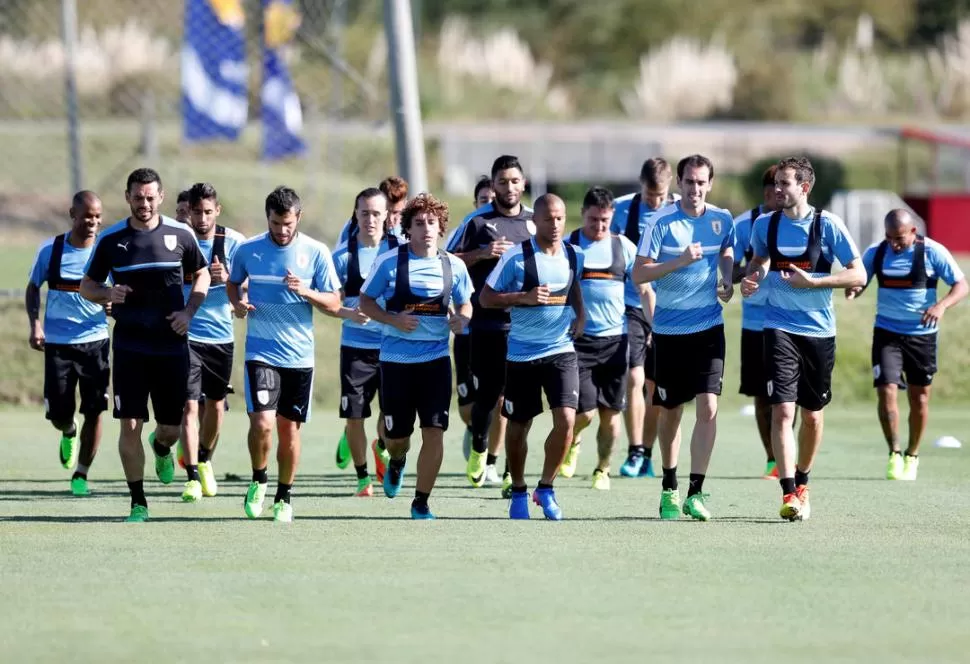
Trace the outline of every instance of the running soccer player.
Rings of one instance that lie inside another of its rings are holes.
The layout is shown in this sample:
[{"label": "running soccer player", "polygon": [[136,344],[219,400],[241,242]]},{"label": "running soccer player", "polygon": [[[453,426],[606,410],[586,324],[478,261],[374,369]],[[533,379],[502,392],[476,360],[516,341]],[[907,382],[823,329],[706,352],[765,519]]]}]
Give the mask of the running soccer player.
[{"label": "running soccer player", "polygon": [[[947,249],[937,242],[918,234],[914,219],[907,210],[894,209],[885,218],[886,239],[869,247],[861,258],[867,274],[867,284],[875,277],[878,284],[877,306],[872,346],[873,377],[878,396],[878,415],[889,450],[886,478],[892,480],[916,480],[919,462],[918,452],[928,419],[932,378],[937,370],[937,337],[940,323],[946,311],[968,295],[968,286],[964,274]],[[910,408],[908,445],[904,456],[900,448],[898,434],[898,389],[907,389]],[[937,302],[936,287],[939,279],[950,286],[949,294]],[[862,287],[846,288],[846,297],[853,300],[863,291]]]},{"label": "running soccer player", "polygon": [[[180,447],[198,449],[198,467],[202,496],[215,496],[218,489],[211,459],[220,435],[231,379],[234,351],[233,311],[226,292],[226,286],[235,252],[246,239],[241,233],[217,224],[222,209],[215,189],[210,183],[196,183],[189,190],[189,221],[203,255],[209,263],[210,287],[205,300],[193,318],[188,331],[189,359],[188,391],[183,420]],[[190,296],[192,286],[188,277],[184,286],[186,297]],[[203,399],[206,407],[199,408]]]},{"label": "running soccer player", "polygon": [[190,213],[189,190],[184,190],[179,192],[177,199],[175,218],[176,221],[186,225],[190,225]]},{"label": "running soccer player", "polygon": [[[758,293],[743,299],[742,308],[741,353],[741,375],[739,392],[754,399],[755,415],[758,432],[767,457],[765,470],[763,475],[765,479],[778,479],[778,472],[771,442],[771,406],[768,400],[764,358],[764,307],[767,297],[767,288],[761,288]],[[734,250],[735,259],[734,283],[739,284],[753,255],[750,241],[752,228],[756,219],[763,214],[770,214],[776,209],[775,176],[777,165],[771,165],[762,175],[762,203],[735,219],[736,240]]]},{"label": "running soccer player", "polygon": [[535,231],[532,212],[520,202],[526,182],[521,165],[515,156],[503,155],[494,160],[491,171],[492,185],[496,195],[490,210],[479,213],[465,223],[460,237],[453,246],[453,251],[466,263],[476,291],[472,298],[474,313],[470,327],[471,371],[477,388],[471,414],[472,446],[465,472],[472,486],[481,487],[485,481],[485,471],[489,460],[487,442],[493,413],[502,395],[506,379],[505,368],[510,320],[509,313],[502,309],[484,309],[477,301],[488,277],[503,254],[511,248],[531,238]]},{"label": "running soccer player", "polygon": [[[337,248],[333,257],[335,268],[342,287],[343,306],[336,315],[343,320],[340,353],[341,394],[339,416],[347,421],[344,436],[338,446],[337,465],[344,468],[352,457],[359,482],[355,495],[362,497],[373,497],[373,489],[367,466],[367,440],[364,421],[371,416],[371,403],[375,395],[380,395],[380,354],[383,326],[362,313],[359,306],[360,290],[378,256],[398,246],[397,236],[384,234],[388,200],[379,189],[369,188],[360,192],[355,199],[355,215],[358,231],[350,236],[347,243]],[[383,433],[382,418],[378,418],[378,437],[372,444],[378,481],[382,483],[388,458]]]},{"label": "running soccer player", "polygon": [[506,251],[490,275],[480,298],[481,306],[501,310],[511,309],[511,328],[509,333],[506,369],[507,373],[503,411],[507,418],[506,450],[512,482],[509,518],[530,519],[525,469],[528,433],[534,418],[542,412],[543,391],[552,413],[553,426],[545,442],[545,455],[541,478],[532,498],[549,520],[562,520],[562,511],[556,499],[553,482],[572,440],[580,389],[577,359],[573,341],[585,327],[585,309],[578,276],[584,268],[583,251],[563,241],[566,211],[564,202],[554,194],[544,194],[535,201],[535,236]]},{"label": "running soccer player", "polygon": [[[865,271],[857,249],[842,220],[829,212],[809,205],[808,198],[815,181],[815,172],[809,160],[803,157],[790,157],[780,161],[774,178],[778,210],[756,219],[751,235],[752,258],[741,287],[744,297],[751,297],[764,282],[769,290],[765,306],[764,339],[768,398],[772,405],[772,444],[779,471],[783,500],[779,515],[786,520],[807,520],[810,516],[808,479],[822,438],[823,410],[832,398],[831,377],[835,359],[835,320],[832,298],[832,288],[851,288],[865,285]],[[793,427],[796,405],[801,408],[802,417],[796,444]],[[833,275],[830,270],[835,259],[846,268]]]},{"label": "running soccer player", "polygon": [[415,495],[411,505],[411,519],[435,519],[428,504],[443,458],[443,436],[448,427],[452,388],[449,335],[467,325],[472,309],[470,301],[472,286],[467,270],[461,260],[437,248],[438,240],[447,233],[448,207],[430,195],[422,193],[410,201],[402,213],[401,226],[409,242],[378,257],[361,289],[359,305],[363,313],[384,326],[380,355],[380,372],[387,448],[391,456],[383,480],[384,495],[394,499],[402,487],[405,464],[416,416],[421,429],[422,447],[418,457]]},{"label": "running soccer player", "polygon": [[[25,305],[30,327],[29,346],[45,355],[44,389],[45,417],[61,434],[59,453],[62,468],[74,470],[70,483],[72,494],[76,496],[90,495],[87,476],[100,444],[101,432],[101,414],[107,409],[110,374],[108,328],[105,309],[82,298],[78,292],[84,269],[91,255],[102,220],[102,203],[93,191],[80,191],[74,195],[70,209],[71,231],[47,240],[41,245],[33,265],[26,290]],[[46,281],[48,288],[44,319],[40,319],[41,287]],[[75,411],[84,417],[79,431]],[[76,407],[76,388],[80,393],[80,408]]]},{"label": "running soccer player", "polygon": [[[576,441],[584,429],[589,426],[598,410],[599,426],[596,436],[599,460],[592,474],[592,489],[610,490],[610,459],[621,430],[621,412],[626,409],[628,358],[625,305],[625,284],[632,276],[637,250],[629,239],[609,231],[614,209],[614,201],[611,191],[601,187],[594,187],[585,194],[582,206],[583,227],[570,234],[569,243],[583,250],[584,266],[579,274],[586,314],[584,331],[574,342],[578,362],[580,387],[574,435]],[[578,443],[574,442],[569,449],[574,457],[578,457]]]},{"label": "running soccer player", "polygon": [[[653,404],[654,384],[651,334],[655,300],[655,293],[649,284],[636,284],[630,279],[625,284],[625,296],[629,357],[629,368],[627,384],[627,407],[623,413],[628,440],[628,455],[619,472],[626,477],[654,477],[652,451],[657,435],[660,407]],[[680,195],[669,191],[673,175],[669,162],[658,157],[644,160],[639,177],[640,192],[617,198],[610,232],[625,236],[638,248],[644,237],[650,238],[657,212],[680,199]],[[571,459],[567,454],[567,465]]]},{"label": "running soccer player", "polygon": [[[733,250],[735,235],[731,213],[705,202],[714,181],[714,166],[708,158],[695,154],[681,160],[677,166],[677,176],[683,199],[660,214],[649,239],[641,243],[635,277],[639,283],[657,281],[657,298],[653,329],[656,389],[654,403],[665,408],[658,425],[663,465],[662,491],[659,511],[661,519],[678,519],[681,513],[705,522],[712,517],[705,503],[703,485],[715,443],[718,400],[721,390],[725,353],[725,342],[722,309],[718,301],[728,302],[733,294]],[[691,440],[691,465],[689,490],[682,509],[677,479],[677,467],[680,449],[679,428],[685,404],[695,398],[696,417]]]},{"label": "running soccer player", "polygon": [[[173,482],[175,463],[171,448],[179,438],[188,385],[189,361],[187,334],[192,319],[204,301],[211,280],[207,264],[193,233],[180,223],[158,214],[164,195],[160,176],[153,169],[139,168],[128,176],[125,195],[132,214],[100,234],[80,285],[80,296],[99,305],[111,304],[115,323],[112,343],[113,361],[114,416],[120,420],[119,452],[131,496],[130,522],[145,522],[150,517],[143,483],[145,456],[140,433],[149,416],[148,403],[150,398],[157,428],[148,438],[155,457],[155,474],[164,485]],[[197,464],[197,450],[186,445],[188,478],[181,498],[192,503],[202,497]],[[193,284],[187,301],[182,286],[185,274],[192,275]],[[113,286],[104,285],[110,277]]]},{"label": "running soccer player", "polygon": [[[387,234],[396,236],[398,240],[403,242],[404,238],[400,228],[401,213],[406,204],[409,190],[408,184],[404,179],[397,176],[389,176],[379,183],[378,188],[384,195],[388,203],[388,213],[385,228]],[[357,226],[356,215],[352,215],[350,219],[344,224],[338,237],[338,246],[346,243],[349,237],[357,232]]]},{"label": "running soccer player", "polygon": [[[265,202],[268,231],[246,241],[237,249],[227,286],[227,294],[237,317],[247,319],[245,362],[245,394],[250,421],[248,441],[253,473],[244,502],[244,510],[248,518],[258,518],[262,512],[268,483],[267,469],[274,425],[278,435],[277,461],[279,468],[277,491],[273,503],[273,521],[290,522],[293,518],[291,493],[301,452],[300,428],[310,417],[314,359],[313,308],[335,315],[340,308],[339,285],[329,248],[298,230],[302,215],[302,201],[293,189],[280,185],[268,195]],[[248,294],[242,294],[240,286],[248,279]]]}]

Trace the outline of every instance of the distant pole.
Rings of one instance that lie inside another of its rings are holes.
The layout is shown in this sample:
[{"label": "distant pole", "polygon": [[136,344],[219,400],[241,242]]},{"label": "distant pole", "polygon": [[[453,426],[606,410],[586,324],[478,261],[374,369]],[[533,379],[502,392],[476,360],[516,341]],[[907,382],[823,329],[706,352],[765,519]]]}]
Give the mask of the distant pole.
[{"label": "distant pole", "polygon": [[71,177],[71,195],[83,188],[83,181],[80,148],[78,106],[75,65],[77,40],[77,15],[76,0],[62,0],[62,36],[65,53],[65,87],[67,111],[67,123]]},{"label": "distant pole", "polygon": [[428,191],[425,152],[421,117],[411,5],[410,0],[384,0],[384,16],[388,50],[391,108],[395,129],[396,151],[399,174],[408,181],[410,192]]}]

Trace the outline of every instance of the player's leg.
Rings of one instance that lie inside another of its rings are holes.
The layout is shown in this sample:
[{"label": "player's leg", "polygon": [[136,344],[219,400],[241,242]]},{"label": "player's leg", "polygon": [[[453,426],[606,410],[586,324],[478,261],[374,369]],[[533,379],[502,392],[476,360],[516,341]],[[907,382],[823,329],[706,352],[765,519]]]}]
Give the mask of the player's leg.
[{"label": "player's leg", "polygon": [[525,471],[528,449],[527,439],[534,415],[542,410],[541,397],[541,384],[537,377],[535,364],[530,362],[507,362],[507,384],[502,407],[504,415],[508,421],[506,432],[506,454],[511,481],[509,515],[510,519],[529,519],[529,499]]},{"label": "player's leg", "polygon": [[903,359],[902,350],[894,335],[880,328],[874,328],[872,341],[871,356],[873,376],[873,385],[877,392],[877,414],[884,437],[889,449],[889,456],[886,472],[887,479],[894,480],[901,478],[904,464],[899,442],[898,431],[899,414],[898,407],[898,388],[906,386],[903,377]]},{"label": "player's leg", "polygon": [[276,369],[260,362],[246,361],[244,368],[244,389],[249,422],[247,440],[251,461],[252,477],[244,502],[245,513],[250,518],[256,518],[262,513],[268,484],[268,465],[280,396],[280,376]]},{"label": "player's leg", "polygon": [[[183,410],[179,439],[179,462],[187,469],[192,462],[191,454],[187,450],[194,450],[196,467],[198,468],[200,418],[199,403],[203,393],[202,386],[203,366],[204,360],[201,354],[204,345],[189,342],[189,367],[187,376],[186,399]],[[201,487],[201,472],[198,478]],[[193,479],[190,475],[189,482]],[[192,496],[186,496],[191,500]]]},{"label": "player's leg", "polygon": [[[188,392],[188,381],[190,362],[188,348],[184,352],[174,355],[151,355],[146,358],[150,369],[146,374],[149,385],[149,393],[157,429],[148,439],[155,457],[156,476],[164,483],[170,483],[174,478],[175,460],[172,449],[180,438]],[[196,502],[202,498],[202,489],[198,471],[198,438],[184,442],[187,480],[182,493],[182,500],[186,502]]]},{"label": "player's leg", "polygon": [[150,367],[144,354],[115,349],[113,355],[113,366],[112,379],[114,399],[113,416],[119,420],[119,455],[131,497],[131,511],[128,522],[142,522],[148,519],[148,505],[144,489],[144,475],[145,453],[141,437],[143,424],[148,418],[149,383],[145,378]]},{"label": "player's leg", "polygon": [[412,519],[434,519],[429,507],[428,501],[435,484],[443,458],[443,436],[448,427],[452,388],[451,363],[448,357],[444,357],[417,365],[420,380],[416,383],[425,387],[417,404],[417,410],[422,436],[422,446],[418,458],[415,496],[411,508]]},{"label": "player's leg", "polygon": [[277,368],[280,379],[280,395],[277,407],[276,423],[278,443],[277,449],[278,483],[273,503],[274,522],[290,522],[293,518],[293,511],[291,503],[291,494],[301,454],[301,426],[309,420],[312,405],[313,375],[313,368]]},{"label": "player's leg", "polygon": [[381,362],[381,388],[383,404],[383,419],[385,430],[385,443],[389,458],[382,484],[385,495],[389,498],[396,497],[403,485],[404,472],[410,445],[410,438],[413,432],[420,392],[428,387],[415,381],[416,373],[413,364],[390,362]]},{"label": "player's leg", "polygon": [[645,373],[644,369],[647,351],[647,326],[642,310],[632,307],[627,307],[626,314],[628,333],[628,366],[626,406],[624,413],[624,423],[628,441],[628,455],[620,471],[623,477],[638,477],[645,462],[645,450],[643,442],[647,396],[645,392]]},{"label": "player's leg", "polygon": [[73,358],[73,347],[69,345],[47,344],[44,349],[45,357],[44,387],[45,417],[61,434],[59,445],[59,458],[63,468],[70,469],[77,463],[79,450],[78,424],[75,418],[76,400],[75,394],[78,382],[78,375]]},{"label": "player's leg", "polygon": [[199,450],[200,472],[203,477],[203,487],[211,479],[212,495],[215,495],[214,473],[211,463],[220,435],[225,413],[227,409],[227,398],[229,394],[234,352],[234,344],[206,344],[201,385],[202,398],[198,401],[199,413]]},{"label": "player's leg", "polygon": [[[541,506],[545,517],[550,520],[562,520],[562,512],[555,497],[553,482],[573,442],[576,411],[578,406],[579,376],[577,356],[574,351],[544,358],[536,368],[552,414],[552,428],[545,441],[542,475],[534,494],[534,502]],[[538,404],[541,413],[541,400]]]},{"label": "player's leg", "polygon": [[87,481],[88,472],[98,452],[102,434],[102,415],[108,408],[108,392],[110,384],[109,351],[110,342],[106,339],[102,341],[86,344],[82,354],[74,364],[79,377],[80,414],[84,417],[80,433],[80,448],[77,464],[71,481],[72,493],[76,495],[86,495],[90,493]]},{"label": "player's leg", "polygon": [[357,477],[357,488],[354,495],[364,497],[374,495],[367,466],[367,439],[364,421],[372,414],[370,404],[376,391],[376,386],[379,379],[379,351],[342,346],[340,350],[340,369],[341,391],[340,406],[338,415],[346,421],[345,433]]},{"label": "player's leg", "polygon": [[904,466],[901,479],[912,481],[917,479],[919,459],[918,457],[920,445],[928,421],[932,379],[937,370],[937,333],[927,335],[913,335],[902,340],[904,368],[908,388],[909,406],[909,437],[904,459]]},{"label": "player's leg", "polygon": [[559,469],[559,474],[566,478],[570,478],[574,476],[577,470],[579,457],[581,452],[581,433],[591,425],[596,413],[598,390],[594,380],[594,369],[600,361],[598,339],[581,335],[574,342],[575,351],[577,359],[579,384],[577,406],[572,441],[562,464]]},{"label": "player's leg", "polygon": [[466,474],[471,484],[476,487],[483,486],[487,459],[487,440],[493,414],[503,392],[505,384],[505,365],[507,350],[507,332],[495,331],[472,330],[470,334],[472,375],[476,383],[476,393],[471,415],[472,447],[466,469]]},{"label": "player's leg", "polygon": [[801,507],[798,518],[802,520],[810,519],[811,512],[809,494],[809,476],[822,441],[824,422],[823,409],[832,399],[831,378],[835,360],[835,338],[815,338],[795,336],[801,362],[801,372],[798,388],[797,404],[800,408],[802,417],[799,428],[797,463],[795,469],[796,494],[801,502]]},{"label": "player's leg", "polygon": [[765,329],[764,334],[766,381],[767,394],[772,405],[772,445],[779,474],[779,481],[783,495],[783,502],[780,512],[782,518],[793,520],[797,518],[801,505],[795,493],[796,442],[793,427],[801,368],[799,352],[791,336],[781,330]]},{"label": "player's leg", "polygon": [[507,419],[500,413],[503,399],[501,396],[491,416],[488,435],[486,463],[485,486],[495,486],[504,483],[507,472],[507,464],[501,478],[497,471],[497,465],[498,455],[503,451]]},{"label": "player's leg", "polygon": [[599,414],[599,425],[597,431],[597,448],[598,456],[597,465],[592,478],[593,489],[606,490],[610,489],[610,467],[612,454],[622,429],[622,411],[626,408],[628,340],[626,336],[611,339],[604,347],[601,356],[602,361],[593,369],[592,377],[596,392],[596,401]]},{"label": "player's leg", "polygon": [[741,375],[739,393],[753,398],[757,431],[766,455],[766,466],[763,475],[764,479],[776,479],[778,474],[771,443],[771,406],[767,398],[764,362],[764,335],[762,331],[741,329]]},{"label": "player's leg", "polygon": [[[466,428],[470,426],[472,406],[475,396],[474,382],[471,373],[470,344],[470,335],[466,334],[456,335],[453,339],[454,370],[458,400],[459,412],[462,422]],[[470,450],[470,431],[466,431],[466,441],[467,449],[463,451],[467,461]]]},{"label": "player's leg", "polygon": [[653,403],[662,409],[658,421],[658,438],[661,454],[662,480],[659,514],[662,519],[678,519],[682,510],[677,475],[681,439],[680,434],[680,424],[683,414],[684,404],[694,398],[696,378],[692,374],[693,364],[689,359],[695,351],[690,343],[692,337],[688,335],[665,335],[653,334],[656,388],[653,397]]},{"label": "player's leg", "polygon": [[691,467],[688,492],[682,511],[693,518],[705,521],[710,519],[711,515],[705,504],[703,487],[716,439],[717,427],[718,397],[721,391],[725,353],[724,325],[719,325],[691,336],[694,350],[692,374],[696,376],[695,421],[691,441]]}]

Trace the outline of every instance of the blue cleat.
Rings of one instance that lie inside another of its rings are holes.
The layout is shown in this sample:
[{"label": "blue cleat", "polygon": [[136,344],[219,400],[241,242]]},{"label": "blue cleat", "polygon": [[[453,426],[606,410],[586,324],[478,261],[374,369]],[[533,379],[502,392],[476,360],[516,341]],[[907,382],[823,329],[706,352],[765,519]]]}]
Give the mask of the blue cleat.
[{"label": "blue cleat", "polygon": [[652,459],[644,457],[643,463],[639,470],[638,477],[647,477],[652,478],[656,477],[652,464]]},{"label": "blue cleat", "polygon": [[393,464],[389,463],[386,470],[382,483],[385,496],[389,498],[395,498],[399,492],[403,485],[403,479],[404,467],[397,469]]},{"label": "blue cleat", "polygon": [[621,476],[631,478],[638,477],[645,460],[643,454],[638,452],[639,453],[630,453],[620,469]]},{"label": "blue cleat", "polygon": [[412,520],[433,520],[436,518],[430,510],[430,509],[427,505],[420,507],[412,503],[411,508],[411,516]]},{"label": "blue cleat", "polygon": [[537,488],[533,494],[533,502],[542,507],[544,516],[548,520],[558,521],[562,519],[562,511],[557,502],[555,496],[554,489],[550,488]]},{"label": "blue cleat", "polygon": [[509,509],[509,518],[513,520],[526,520],[530,519],[529,500],[529,495],[526,491],[519,493],[512,493]]}]

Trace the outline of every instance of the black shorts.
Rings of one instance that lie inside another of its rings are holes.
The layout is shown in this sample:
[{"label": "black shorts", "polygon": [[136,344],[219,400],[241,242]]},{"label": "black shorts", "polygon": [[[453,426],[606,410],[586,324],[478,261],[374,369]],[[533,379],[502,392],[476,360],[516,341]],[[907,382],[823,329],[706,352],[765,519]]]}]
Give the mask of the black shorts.
[{"label": "black shorts", "polygon": [[276,411],[278,415],[295,422],[304,423],[309,420],[313,382],[313,368],[287,368],[275,367],[259,361],[245,361],[245,388],[247,413],[270,411]]},{"label": "black shorts", "polygon": [[580,385],[577,412],[589,412],[599,407],[619,411],[625,409],[628,366],[627,335],[606,337],[581,336],[575,340],[574,345],[576,350]]},{"label": "black shorts", "polygon": [[669,335],[653,334],[655,380],[656,386],[652,404],[671,409],[690,401],[700,394],[721,394],[725,353],[724,325],[718,325],[703,331],[679,335]]},{"label": "black shorts", "polygon": [[894,384],[904,389],[909,385],[920,386],[929,386],[937,369],[937,334],[917,335],[900,334],[876,327],[873,334],[872,351],[873,383],[874,387]]},{"label": "black shorts", "polygon": [[578,405],[579,393],[579,372],[576,352],[566,352],[524,362],[508,361],[505,397],[502,412],[509,420],[522,423],[527,422],[543,412],[542,401],[542,393],[544,392],[550,409],[566,407],[576,409]]},{"label": "black shorts", "polygon": [[415,416],[419,418],[420,428],[438,428],[446,431],[448,427],[452,393],[451,361],[448,356],[425,362],[409,363],[381,362],[381,389],[383,396],[386,437],[390,439],[406,439],[413,433]]},{"label": "black shorts", "polygon": [[189,341],[189,371],[187,400],[192,401],[208,400],[216,402],[225,399],[230,390],[230,386],[234,349],[234,343],[218,344],[209,344]]},{"label": "black shorts", "polygon": [[148,403],[150,398],[156,424],[167,426],[179,426],[181,422],[188,391],[189,353],[187,343],[183,352],[176,354],[150,354],[114,348],[112,377],[114,396],[114,418],[148,421],[149,417]]},{"label": "black shorts", "polygon": [[343,419],[364,419],[371,416],[371,403],[380,390],[380,349],[367,349],[345,346],[340,347],[340,370],[341,392],[339,411],[339,417]]},{"label": "black shorts", "polygon": [[646,378],[653,380],[653,345],[648,343],[652,330],[641,308],[626,306],[626,318],[628,326],[628,368],[644,367]]},{"label": "black shorts", "polygon": [[471,342],[469,333],[454,336],[453,349],[455,379],[459,406],[467,406],[474,402],[476,393],[476,382],[471,370]]},{"label": "black shorts", "polygon": [[793,334],[780,330],[765,328],[764,339],[767,396],[771,404],[794,403],[808,411],[821,411],[831,400],[831,380],[835,359],[835,337],[811,337]]},{"label": "black shorts", "polygon": [[472,329],[469,334],[470,342],[470,359],[471,373],[475,382],[476,390],[489,398],[494,394],[496,399],[502,395],[506,382],[506,361],[508,342],[508,332],[500,330],[486,330]]},{"label": "black shorts", "polygon": [[767,398],[767,380],[765,369],[764,332],[746,329],[741,329],[741,372],[739,393],[750,397],[761,398]]},{"label": "black shorts", "polygon": [[80,391],[80,407],[78,412],[85,417],[98,415],[107,410],[110,378],[109,359],[109,342],[107,338],[99,341],[75,344],[45,344],[45,359],[44,395],[46,418],[52,422],[67,423],[74,417],[76,405],[76,390]]}]

